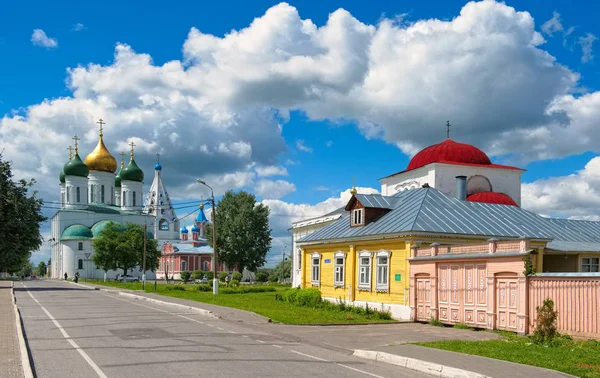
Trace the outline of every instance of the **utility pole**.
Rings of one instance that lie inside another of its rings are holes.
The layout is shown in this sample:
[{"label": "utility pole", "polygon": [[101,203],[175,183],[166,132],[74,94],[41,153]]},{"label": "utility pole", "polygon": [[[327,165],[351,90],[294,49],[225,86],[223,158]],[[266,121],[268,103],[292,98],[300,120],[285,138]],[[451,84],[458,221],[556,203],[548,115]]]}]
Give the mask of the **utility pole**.
[{"label": "utility pole", "polygon": [[142,289],[145,290],[146,272],[146,256],[147,236],[147,224],[146,222],[144,226],[143,253],[143,265],[142,284]]},{"label": "utility pole", "polygon": [[281,283],[284,283],[284,275],[285,257],[285,251],[287,247],[287,245],[285,245],[282,251],[282,256],[281,273]]},{"label": "utility pole", "polygon": [[213,293],[214,295],[218,294],[218,285],[219,281],[217,275],[217,266],[218,262],[217,255],[217,250],[216,235],[217,231],[216,222],[216,210],[214,198],[214,191],[205,181],[198,179],[197,183],[201,184],[207,187],[211,190],[212,217],[212,228],[213,250],[213,275],[214,273],[213,282]]}]

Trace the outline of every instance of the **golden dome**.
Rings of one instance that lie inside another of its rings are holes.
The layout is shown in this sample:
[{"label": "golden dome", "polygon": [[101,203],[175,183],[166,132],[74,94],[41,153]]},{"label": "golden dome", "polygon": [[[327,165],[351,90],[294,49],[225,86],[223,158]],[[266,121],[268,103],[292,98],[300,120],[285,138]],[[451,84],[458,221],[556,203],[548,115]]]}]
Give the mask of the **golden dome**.
[{"label": "golden dome", "polygon": [[87,155],[85,159],[85,163],[88,167],[90,171],[98,171],[109,172],[114,173],[117,168],[117,163],[116,159],[112,156],[106,147],[103,141],[102,135],[101,134],[97,145],[93,151]]}]

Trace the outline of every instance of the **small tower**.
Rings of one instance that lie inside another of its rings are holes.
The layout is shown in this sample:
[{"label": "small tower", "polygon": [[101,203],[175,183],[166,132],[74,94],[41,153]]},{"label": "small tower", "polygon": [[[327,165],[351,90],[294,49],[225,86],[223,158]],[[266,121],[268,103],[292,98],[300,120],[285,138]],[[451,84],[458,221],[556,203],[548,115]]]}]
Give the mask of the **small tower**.
[{"label": "small tower", "polygon": [[182,226],[180,233],[181,231],[181,240],[183,241],[187,241],[188,239],[188,232],[189,232],[186,226],[184,226],[183,228]]},{"label": "small tower", "polygon": [[130,144],[131,148],[131,157],[128,165],[120,171],[121,185],[121,209],[129,211],[141,211],[143,206],[142,189],[144,176],[143,172],[136,163],[134,159],[134,149],[135,145],[132,141]]},{"label": "small tower", "polygon": [[100,125],[99,130],[99,139],[97,145],[93,151],[89,153],[85,159],[85,163],[88,167],[90,171],[88,181],[89,203],[100,204],[115,205],[115,172],[117,168],[117,160],[110,154],[103,141],[103,126],[105,123],[101,118],[97,123]]},{"label": "small tower", "polygon": [[173,207],[167,190],[162,180],[162,166],[160,162],[160,155],[157,153],[157,160],[154,167],[155,175],[149,191],[145,199],[144,212],[148,214],[152,214],[157,221],[155,224],[155,235],[158,240],[178,240],[180,237],[179,221]]},{"label": "small tower", "polygon": [[[65,176],[64,169],[60,172],[59,176],[60,188],[60,202],[61,208],[64,208],[66,203],[66,193]],[[70,146],[66,149],[69,151],[69,160],[70,162],[73,158],[73,148],[74,147]]]},{"label": "small tower", "polygon": [[206,238],[205,237],[206,227],[207,222],[208,222],[203,209],[204,209],[204,205],[202,203],[199,208],[199,211],[197,216],[195,222],[196,227],[199,229],[198,233],[198,237],[202,239]]},{"label": "small tower", "polygon": [[86,208],[88,203],[87,198],[87,191],[89,170],[88,168],[81,159],[78,153],[78,137],[74,135],[73,139],[75,142],[75,153],[72,159],[71,159],[64,165],[63,170],[65,177],[65,208],[72,209],[81,209]]},{"label": "small tower", "polygon": [[124,168],[124,162],[125,152],[121,152],[121,163],[120,168],[118,172],[115,177],[115,205],[117,206],[121,206],[121,178],[120,176],[121,172]]}]

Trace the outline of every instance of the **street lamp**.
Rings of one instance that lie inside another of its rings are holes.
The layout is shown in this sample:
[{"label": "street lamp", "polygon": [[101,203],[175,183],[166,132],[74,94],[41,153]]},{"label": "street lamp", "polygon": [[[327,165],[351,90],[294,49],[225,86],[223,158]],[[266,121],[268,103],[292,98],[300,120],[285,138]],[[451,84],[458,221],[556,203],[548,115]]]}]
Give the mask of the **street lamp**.
[{"label": "street lamp", "polygon": [[285,251],[287,247],[287,245],[285,245],[282,252],[282,256],[281,273],[281,283],[285,282],[284,281],[284,275],[285,257]]},{"label": "street lamp", "polygon": [[216,211],[214,199],[214,193],[212,187],[208,186],[205,181],[198,179],[196,182],[207,187],[211,190],[212,215],[212,227],[213,249],[213,262],[212,260],[213,268],[213,275],[214,273],[213,282],[213,293],[214,295],[218,294],[218,283],[219,281],[217,275],[217,256],[216,233]]}]

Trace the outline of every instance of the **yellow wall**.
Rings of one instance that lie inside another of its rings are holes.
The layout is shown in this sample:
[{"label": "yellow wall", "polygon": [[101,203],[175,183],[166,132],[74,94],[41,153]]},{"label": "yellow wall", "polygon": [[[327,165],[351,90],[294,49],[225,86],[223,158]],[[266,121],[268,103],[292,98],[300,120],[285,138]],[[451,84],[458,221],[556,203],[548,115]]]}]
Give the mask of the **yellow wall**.
[{"label": "yellow wall", "polygon": [[[303,281],[302,287],[312,287],[311,278],[312,265],[311,260],[312,253],[317,252],[321,254],[321,277],[319,286],[323,297],[341,298],[347,301],[364,301],[405,305],[404,294],[408,294],[409,282],[408,258],[410,254],[409,245],[401,240],[390,242],[376,242],[349,244],[325,245],[314,245],[305,247],[303,255],[302,273]],[[358,254],[364,250],[375,252],[381,250],[390,251],[389,278],[389,293],[376,292],[376,256],[373,257],[371,265],[371,290],[357,290],[358,282]],[[345,252],[345,280],[343,289],[334,287],[334,275],[335,259],[334,254],[340,251]],[[396,274],[400,274],[400,281],[395,280]],[[324,262],[330,259],[330,263]],[[406,304],[408,305],[408,298]]]}]

